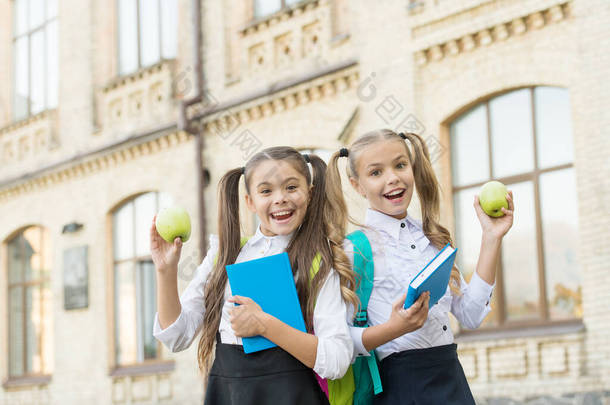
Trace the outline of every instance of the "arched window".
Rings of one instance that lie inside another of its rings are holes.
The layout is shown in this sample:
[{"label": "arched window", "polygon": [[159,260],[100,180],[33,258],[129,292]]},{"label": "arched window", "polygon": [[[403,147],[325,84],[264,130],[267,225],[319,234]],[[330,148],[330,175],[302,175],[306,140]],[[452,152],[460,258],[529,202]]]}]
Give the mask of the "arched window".
[{"label": "arched window", "polygon": [[156,278],[154,265],[150,256],[149,233],[152,218],[159,209],[171,205],[171,197],[164,193],[150,192],[138,196],[117,208],[112,215],[113,254],[115,362],[117,366],[132,365],[159,358],[160,344],[152,335],[154,316],[156,312]]},{"label": "arched window", "polygon": [[8,278],[9,350],[9,377],[20,377],[41,375],[50,373],[51,367],[52,340],[51,331],[52,300],[49,287],[51,266],[50,250],[48,234],[43,228],[36,226],[30,226],[7,242]]},{"label": "arched window", "polygon": [[485,182],[494,179],[504,182],[513,192],[516,203],[514,226],[503,241],[501,259],[493,301],[493,311],[484,322],[488,325],[516,325],[582,318],[582,303],[581,280],[577,258],[578,232],[577,194],[573,164],[573,145],[569,93],[565,89],[553,87],[532,87],[513,91],[490,99],[477,105],[454,120],[450,126],[453,194],[456,229],[456,242],[460,249],[458,261],[468,280],[475,268],[480,244],[481,229],[472,206],[474,196]]}]

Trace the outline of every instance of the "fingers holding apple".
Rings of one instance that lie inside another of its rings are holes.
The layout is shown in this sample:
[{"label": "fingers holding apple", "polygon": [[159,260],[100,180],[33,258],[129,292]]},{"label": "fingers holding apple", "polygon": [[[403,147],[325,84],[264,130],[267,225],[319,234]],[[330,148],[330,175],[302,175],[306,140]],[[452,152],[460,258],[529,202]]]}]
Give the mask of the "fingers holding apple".
[{"label": "fingers holding apple", "polygon": [[171,207],[168,209],[163,209],[156,215],[153,218],[150,231],[150,236],[151,256],[156,267],[159,271],[164,272],[177,268],[181,252],[182,244],[189,239],[191,230],[190,225],[190,219],[187,212],[183,209],[178,207]]},{"label": "fingers holding apple", "polygon": [[501,238],[505,235],[512,226],[513,222],[514,207],[513,192],[507,190],[505,185],[497,181],[493,181],[485,184],[481,189],[480,196],[474,196],[474,207],[482,227],[483,232]]}]

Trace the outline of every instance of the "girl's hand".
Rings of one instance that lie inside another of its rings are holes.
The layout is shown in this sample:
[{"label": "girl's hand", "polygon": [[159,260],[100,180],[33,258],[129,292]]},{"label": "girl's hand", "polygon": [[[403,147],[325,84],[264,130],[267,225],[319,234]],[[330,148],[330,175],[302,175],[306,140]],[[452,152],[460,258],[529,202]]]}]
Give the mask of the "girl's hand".
[{"label": "girl's hand", "polygon": [[177,272],[177,267],[180,257],[182,245],[182,241],[179,236],[175,239],[173,244],[165,241],[160,235],[156,229],[155,220],[156,222],[156,214],[153,218],[150,230],[150,247],[152,259],[157,271],[166,274],[172,270]]},{"label": "girl's hand", "polygon": [[234,332],[237,337],[248,337],[260,335],[263,336],[266,330],[265,319],[268,316],[255,301],[247,297],[237,296],[233,296],[227,301],[238,304],[240,305],[231,309],[230,316],[231,325]]},{"label": "girl's hand", "polygon": [[398,337],[416,330],[423,326],[427,318],[429,306],[429,292],[426,291],[420,295],[416,301],[408,309],[404,309],[403,306],[406,298],[406,294],[404,294],[392,305],[392,312],[388,321],[391,325],[392,330],[396,331],[395,336]]},{"label": "girl's hand", "polygon": [[483,237],[489,236],[495,239],[502,239],[513,225],[514,213],[514,204],[512,191],[509,191],[506,197],[510,208],[508,210],[502,207],[502,211],[505,215],[501,217],[491,217],[486,214],[480,205],[479,198],[476,194],[473,202],[474,207],[482,228]]}]

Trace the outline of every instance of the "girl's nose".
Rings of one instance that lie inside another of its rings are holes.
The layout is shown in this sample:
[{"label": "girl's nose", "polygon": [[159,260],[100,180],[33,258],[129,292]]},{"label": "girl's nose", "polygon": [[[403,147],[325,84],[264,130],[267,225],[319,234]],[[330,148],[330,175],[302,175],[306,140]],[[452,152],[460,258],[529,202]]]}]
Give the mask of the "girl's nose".
[{"label": "girl's nose", "polygon": [[389,171],[388,177],[387,179],[387,183],[389,184],[393,184],[399,181],[399,177],[392,171]]},{"label": "girl's nose", "polygon": [[273,202],[275,203],[273,204],[280,204],[282,203],[286,200],[286,196],[284,192],[282,191],[277,191],[274,196]]}]

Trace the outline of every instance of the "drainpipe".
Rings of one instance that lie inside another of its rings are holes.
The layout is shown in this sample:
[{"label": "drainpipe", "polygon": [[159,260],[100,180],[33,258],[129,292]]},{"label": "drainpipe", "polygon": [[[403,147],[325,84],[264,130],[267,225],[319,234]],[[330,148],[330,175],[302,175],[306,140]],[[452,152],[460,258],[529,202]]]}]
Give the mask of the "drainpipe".
[{"label": "drainpipe", "polygon": [[205,101],[203,96],[204,82],[202,47],[202,28],[201,24],[202,14],[202,0],[192,0],[192,8],[191,14],[193,18],[192,24],[193,26],[193,46],[195,81],[195,96],[188,100],[183,101],[181,104],[178,128],[191,134],[195,137],[195,148],[196,182],[198,202],[198,213],[200,233],[199,242],[199,262],[203,261],[203,257],[207,251],[207,242],[206,211],[204,195],[204,183],[203,160],[202,155],[205,147],[203,129],[197,125],[193,125],[193,120],[188,118],[187,111],[188,107]]}]

